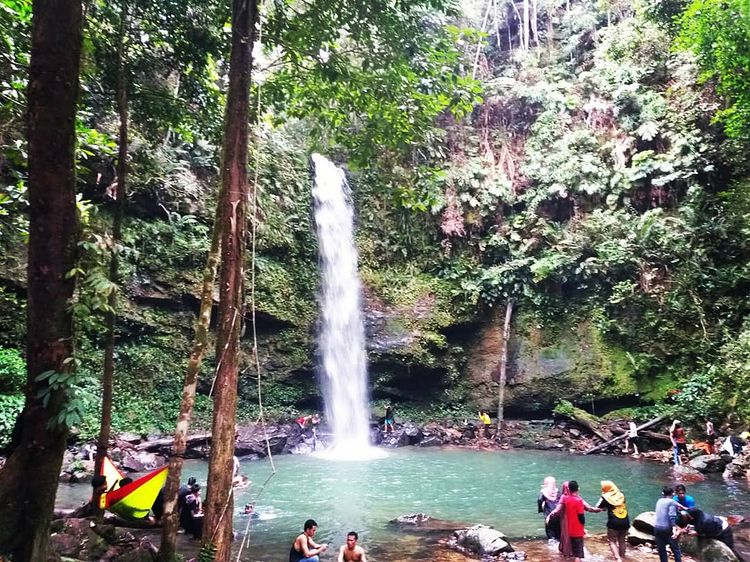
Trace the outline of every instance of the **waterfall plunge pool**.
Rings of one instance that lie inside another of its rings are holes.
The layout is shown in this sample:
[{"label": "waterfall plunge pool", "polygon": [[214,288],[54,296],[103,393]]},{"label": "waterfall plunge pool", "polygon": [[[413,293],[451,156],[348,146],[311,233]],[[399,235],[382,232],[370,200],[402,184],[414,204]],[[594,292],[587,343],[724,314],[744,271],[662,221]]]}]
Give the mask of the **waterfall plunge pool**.
[{"label": "waterfall plunge pool", "polygon": [[[388,457],[363,462],[341,461],[313,457],[288,455],[275,457],[276,472],[255,506],[261,518],[248,523],[247,517],[239,514],[245,503],[255,502],[259,487],[272,471],[268,460],[242,461],[240,470],[254,482],[250,487],[236,491],[234,527],[240,536],[249,528],[248,541],[241,560],[272,562],[286,560],[291,543],[307,518],[314,518],[319,525],[316,541],[332,545],[322,559],[336,560],[333,550],[344,544],[346,532],[356,530],[371,560],[384,562],[399,558],[411,560],[435,560],[419,539],[410,540],[388,522],[403,514],[420,512],[464,526],[482,523],[500,530],[513,539],[544,536],[542,517],[537,513],[536,500],[542,479],[553,474],[560,483],[567,479],[579,480],[583,497],[591,504],[599,497],[599,482],[603,479],[613,480],[626,494],[631,515],[652,510],[664,484],[672,483],[670,466],[628,458],[605,456],[575,456],[564,453],[519,450],[505,451],[477,451],[465,449],[430,449],[404,448],[388,451]],[[699,506],[712,513],[744,515],[750,511],[750,491],[745,483],[711,479],[688,486],[688,493],[694,496]],[[60,507],[74,507],[91,491],[88,484],[60,485],[57,502]],[[202,484],[206,481],[207,463],[203,461],[186,461],[182,480],[194,475]],[[605,514],[587,514],[587,529],[593,533],[605,532]]]}]

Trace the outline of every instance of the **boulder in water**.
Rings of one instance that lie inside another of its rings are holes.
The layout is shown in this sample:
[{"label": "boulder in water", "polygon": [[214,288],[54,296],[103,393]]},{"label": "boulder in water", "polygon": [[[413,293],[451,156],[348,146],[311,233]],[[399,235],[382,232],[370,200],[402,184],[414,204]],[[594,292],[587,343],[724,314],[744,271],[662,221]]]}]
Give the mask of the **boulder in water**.
[{"label": "boulder in water", "polygon": [[639,530],[635,527],[631,525],[628,531],[627,539],[630,544],[635,545],[654,542],[654,535],[649,533],[644,532]]},{"label": "boulder in water", "polygon": [[390,522],[392,523],[402,525],[413,525],[417,526],[426,523],[431,520],[430,515],[423,513],[417,513],[413,514],[402,515]]},{"label": "boulder in water", "polygon": [[151,470],[163,463],[157,455],[144,451],[137,451],[129,450],[124,452],[121,464],[121,468],[129,471],[138,472],[143,472]]},{"label": "boulder in water", "polygon": [[439,437],[435,436],[431,436],[426,438],[419,443],[419,447],[423,447],[442,446],[444,443]]},{"label": "boulder in water", "polygon": [[404,427],[398,440],[399,446],[407,446],[419,444],[423,438],[423,434],[421,428],[411,423],[407,423]]},{"label": "boulder in water", "polygon": [[673,466],[672,470],[676,480],[684,482],[699,482],[705,480],[705,477],[697,470],[685,464]]},{"label": "boulder in water", "polygon": [[721,456],[713,454],[708,455],[701,455],[689,461],[689,466],[702,473],[716,473],[721,472],[724,470],[726,463]]},{"label": "boulder in water", "polygon": [[454,535],[457,545],[473,553],[481,555],[496,555],[501,552],[511,552],[513,550],[505,535],[499,531],[484,525],[476,525],[468,529],[455,531]]},{"label": "boulder in water", "polygon": [[655,511],[649,511],[647,512],[643,512],[637,515],[632,521],[632,527],[636,530],[649,535],[653,537],[655,522]]},{"label": "boulder in water", "polygon": [[686,535],[680,536],[680,545],[683,552],[696,558],[702,562],[739,562],[737,555],[724,543],[715,539],[704,538]]}]

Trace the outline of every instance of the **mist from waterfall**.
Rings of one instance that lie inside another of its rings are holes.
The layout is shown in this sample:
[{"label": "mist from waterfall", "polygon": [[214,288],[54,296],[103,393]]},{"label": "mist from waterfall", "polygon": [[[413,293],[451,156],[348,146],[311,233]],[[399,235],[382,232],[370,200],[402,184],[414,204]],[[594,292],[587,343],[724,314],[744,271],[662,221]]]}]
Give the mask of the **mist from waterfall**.
[{"label": "mist from waterfall", "polygon": [[367,385],[367,372],[360,278],[358,272],[358,256],[354,241],[351,194],[343,171],[322,155],[313,154],[314,176],[313,196],[315,221],[318,241],[321,282],[319,294],[320,318],[319,346],[321,359],[320,370],[326,417],[333,434],[332,455],[343,458],[356,458],[369,448],[369,411]]}]

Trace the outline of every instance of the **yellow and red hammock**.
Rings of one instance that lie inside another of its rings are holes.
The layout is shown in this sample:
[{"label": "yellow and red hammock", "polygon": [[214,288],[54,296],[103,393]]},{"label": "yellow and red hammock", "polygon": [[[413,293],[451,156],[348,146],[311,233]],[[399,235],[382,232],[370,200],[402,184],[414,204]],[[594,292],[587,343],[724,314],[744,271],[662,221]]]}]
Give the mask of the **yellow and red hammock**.
[{"label": "yellow and red hammock", "polygon": [[127,519],[141,519],[147,517],[160,490],[165,484],[167,476],[167,465],[157,469],[121,487],[117,487],[123,476],[108,457],[105,457],[102,465],[101,474],[106,478],[108,491],[100,496],[100,508],[108,510]]}]

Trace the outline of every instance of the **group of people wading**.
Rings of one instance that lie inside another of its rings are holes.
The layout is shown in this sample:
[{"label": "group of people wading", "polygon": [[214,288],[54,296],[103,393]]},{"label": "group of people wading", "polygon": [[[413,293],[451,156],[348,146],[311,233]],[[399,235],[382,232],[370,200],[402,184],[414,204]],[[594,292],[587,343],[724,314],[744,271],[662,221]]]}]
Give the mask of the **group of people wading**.
[{"label": "group of people wading", "polygon": [[[625,496],[612,481],[601,481],[601,497],[595,506],[591,506],[580,496],[578,483],[573,480],[562,483],[562,490],[557,489],[555,477],[549,476],[544,481],[537,502],[539,512],[544,514],[546,535],[551,543],[556,543],[563,556],[573,558],[577,562],[584,558],[585,512],[607,512],[607,541],[615,561],[621,562],[625,555],[630,522]],[[671,550],[676,562],[681,562],[682,554],[677,540],[680,535],[686,533],[721,541],[733,550],[734,546],[733,534],[726,518],[709,514],[696,507],[695,499],[687,494],[685,486],[680,484],[675,487],[665,486],[655,508],[654,540],[661,562],[668,562],[667,545]]]}]

